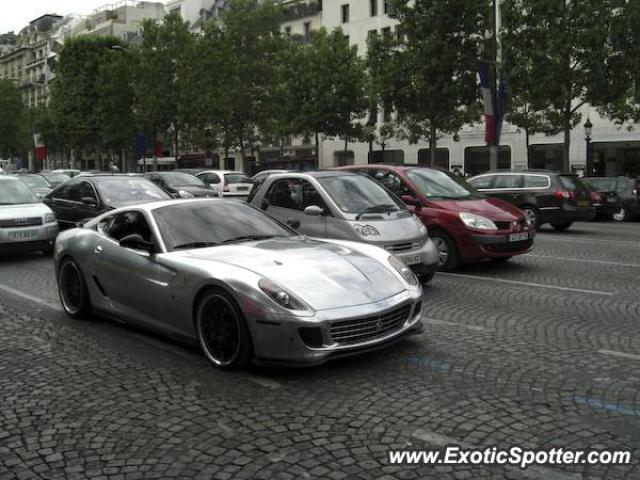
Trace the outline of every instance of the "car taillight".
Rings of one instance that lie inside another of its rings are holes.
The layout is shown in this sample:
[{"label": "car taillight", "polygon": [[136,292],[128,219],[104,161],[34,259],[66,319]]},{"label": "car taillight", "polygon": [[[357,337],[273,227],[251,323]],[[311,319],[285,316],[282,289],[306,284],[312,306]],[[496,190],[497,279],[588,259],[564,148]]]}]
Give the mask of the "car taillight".
[{"label": "car taillight", "polygon": [[229,192],[230,190],[228,184],[226,180],[223,180],[223,191],[225,192]]},{"label": "car taillight", "polygon": [[559,189],[555,192],[555,194],[557,199],[559,200],[568,199],[575,200],[576,195],[574,191],[567,191]]}]

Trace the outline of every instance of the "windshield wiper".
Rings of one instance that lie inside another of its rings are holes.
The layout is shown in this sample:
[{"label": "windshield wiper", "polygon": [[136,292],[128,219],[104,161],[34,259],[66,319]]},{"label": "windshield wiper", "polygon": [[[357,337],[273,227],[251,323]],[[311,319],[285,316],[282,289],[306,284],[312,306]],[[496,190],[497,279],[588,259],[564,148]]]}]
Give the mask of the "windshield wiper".
[{"label": "windshield wiper", "polygon": [[213,242],[205,242],[202,241],[198,242],[194,242],[182,244],[176,246],[172,248],[175,250],[179,249],[200,248],[205,248],[207,247],[219,245],[219,243]]},{"label": "windshield wiper", "polygon": [[241,236],[228,239],[222,242],[223,244],[243,242],[246,241],[254,241],[259,240],[270,239],[279,236],[281,237],[283,235],[244,235],[246,236]]},{"label": "windshield wiper", "polygon": [[371,206],[361,212],[356,216],[356,220],[360,220],[362,216],[368,213],[384,213],[394,211],[399,209],[395,205],[391,204],[381,204],[377,205]]}]

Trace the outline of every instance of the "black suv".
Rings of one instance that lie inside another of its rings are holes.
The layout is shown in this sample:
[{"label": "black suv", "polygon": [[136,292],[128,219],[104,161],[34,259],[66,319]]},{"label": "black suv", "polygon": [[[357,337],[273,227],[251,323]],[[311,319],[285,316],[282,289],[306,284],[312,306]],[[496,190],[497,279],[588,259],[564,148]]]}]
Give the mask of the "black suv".
[{"label": "black suv", "polygon": [[627,221],[633,218],[640,217],[640,179],[620,177],[589,177],[582,180],[594,190],[602,194],[606,199],[607,203],[613,204],[613,208],[611,212],[611,217],[616,221]]},{"label": "black suv", "polygon": [[492,197],[496,197],[508,202],[521,209],[529,221],[538,228],[545,223],[550,223],[557,231],[563,231],[569,228],[574,221],[585,220],[592,220],[595,216],[595,210],[592,204],[590,191],[576,175],[542,171],[527,170],[522,172],[502,171],[488,172],[474,177],[468,180],[478,190]]}]

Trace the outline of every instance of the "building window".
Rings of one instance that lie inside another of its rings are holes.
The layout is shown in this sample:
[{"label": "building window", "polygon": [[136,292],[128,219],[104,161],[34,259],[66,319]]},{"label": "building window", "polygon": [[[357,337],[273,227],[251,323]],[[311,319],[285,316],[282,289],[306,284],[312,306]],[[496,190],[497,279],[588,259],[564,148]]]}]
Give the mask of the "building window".
[{"label": "building window", "polygon": [[368,153],[368,163],[382,163],[389,164],[400,165],[404,164],[404,151],[399,149],[395,150],[374,150]]},{"label": "building window", "polygon": [[288,36],[292,35],[291,34],[291,26],[286,26],[285,29],[285,34]]},{"label": "building window", "polygon": [[[450,160],[450,156],[448,148],[436,148],[435,166],[445,169],[449,170]],[[428,148],[418,149],[418,164],[425,166],[430,166],[430,149]]]},{"label": "building window", "polygon": [[386,14],[388,13],[389,9],[389,7],[388,0],[383,0],[383,13]]},{"label": "building window", "polygon": [[322,11],[323,5],[323,4],[322,0],[317,0],[317,11],[320,12]]},{"label": "building window", "polygon": [[[464,170],[466,174],[473,176],[490,170],[490,149],[486,146],[479,146],[477,147],[466,147],[464,153]],[[511,148],[508,146],[500,146],[498,156],[498,169],[508,170],[511,169]]]},{"label": "building window", "polygon": [[378,14],[378,0],[370,0],[370,16],[377,16]]},{"label": "building window", "polygon": [[382,34],[383,38],[390,38],[391,34],[391,27],[385,27],[383,28],[382,29]]},{"label": "building window", "polygon": [[348,23],[349,21],[349,15],[350,13],[349,8],[349,4],[345,4],[341,6],[341,17],[342,23]]},{"label": "building window", "polygon": [[377,30],[373,29],[368,31],[368,39],[372,39],[372,38],[376,37],[377,33]]},{"label": "building window", "polygon": [[311,35],[311,22],[305,22],[304,25],[304,37],[306,41],[310,41]]}]

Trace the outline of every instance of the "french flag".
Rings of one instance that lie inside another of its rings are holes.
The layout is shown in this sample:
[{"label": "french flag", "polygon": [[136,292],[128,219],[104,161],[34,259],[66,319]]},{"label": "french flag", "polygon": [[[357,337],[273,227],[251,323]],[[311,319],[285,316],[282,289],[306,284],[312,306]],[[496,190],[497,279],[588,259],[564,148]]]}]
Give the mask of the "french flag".
[{"label": "french flag", "polygon": [[496,129],[497,122],[496,119],[496,110],[494,105],[492,92],[493,88],[493,78],[490,66],[487,62],[480,62],[478,65],[478,71],[480,79],[480,86],[483,99],[485,124],[485,139],[488,145],[495,145],[497,140]]}]

